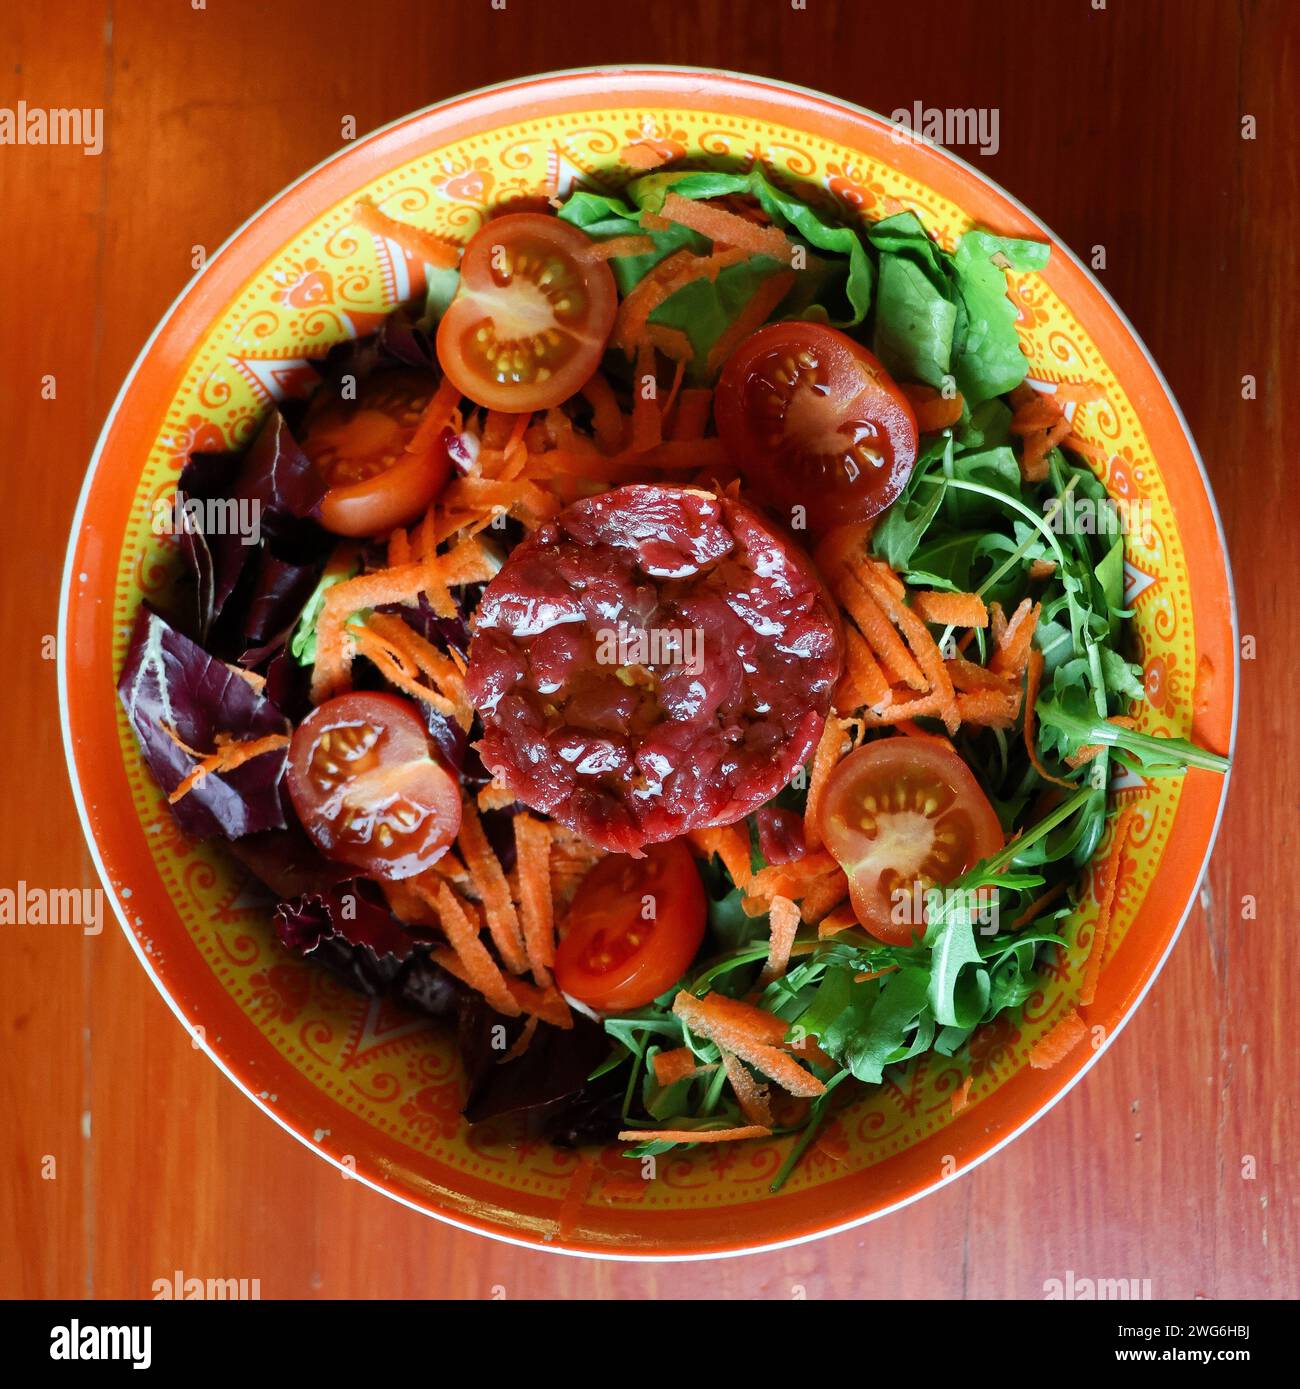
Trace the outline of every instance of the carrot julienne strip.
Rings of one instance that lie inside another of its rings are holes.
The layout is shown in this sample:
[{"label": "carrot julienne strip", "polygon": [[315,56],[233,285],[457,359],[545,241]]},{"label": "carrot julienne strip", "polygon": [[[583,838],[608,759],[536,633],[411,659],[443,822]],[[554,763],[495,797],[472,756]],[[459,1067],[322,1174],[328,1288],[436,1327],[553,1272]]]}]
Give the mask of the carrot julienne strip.
[{"label": "carrot julienne strip", "polygon": [[707,857],[717,855],[736,887],[745,888],[749,885],[752,875],[750,849],[747,834],[735,825],[716,827],[710,827],[690,832],[689,837],[693,845]]},{"label": "carrot julienne strip", "polygon": [[520,923],[504,872],[483,828],[476,806],[467,801],[462,808],[462,821],[458,841],[464,861],[478,889],[490,933],[506,967],[512,973],[521,975],[529,966]]},{"label": "carrot julienne strip", "polygon": [[390,218],[369,202],[361,200],[352,207],[352,220],[354,224],[373,234],[393,241],[411,254],[438,268],[449,269],[459,265],[462,250],[417,227]]},{"label": "carrot julienne strip", "polygon": [[496,1011],[510,1017],[519,1016],[522,1010],[509,988],[505,977],[479,938],[479,930],[461,901],[444,880],[440,879],[435,884],[421,881],[425,874],[409,880],[411,887],[436,909],[442,930],[460,967],[459,977],[479,992]]},{"label": "carrot julienne strip", "polygon": [[691,1030],[728,1049],[794,1095],[811,1097],[822,1093],[826,1087],[821,1081],[776,1047],[755,1040],[750,1032],[730,1021],[728,1013],[718,1009],[717,994],[698,999],[682,990],[676,997],[673,1008]]},{"label": "carrot julienne strip", "polygon": [[554,965],[555,943],[550,866],[551,833],[545,823],[524,813],[514,818],[514,832],[518,868],[519,900],[525,951],[534,979],[543,988],[550,983],[550,968]]},{"label": "carrot julienne strip", "polygon": [[1025,671],[1028,661],[1030,648],[1042,606],[1026,598],[1020,604],[1008,622],[1004,631],[996,640],[995,648],[989,662],[989,668],[996,673],[1013,675],[1018,677]]},{"label": "carrot julienne strip", "polygon": [[647,340],[637,345],[634,380],[631,452],[642,453],[662,443],[662,418],[659,407],[653,347]]},{"label": "carrot julienne strip", "polygon": [[982,599],[976,593],[959,593],[939,591],[918,591],[913,594],[912,603],[913,610],[927,623],[948,626],[974,628],[985,628],[988,623],[988,612]]},{"label": "carrot julienne strip", "polygon": [[759,987],[763,986],[785,973],[789,963],[791,950],[801,919],[799,908],[790,898],[778,895],[773,898],[769,915],[770,926],[769,937],[769,955],[759,979]]},{"label": "carrot julienne strip", "polygon": [[725,209],[706,202],[688,199],[670,191],[663,202],[662,215],[670,221],[698,232],[718,244],[733,247],[754,255],[763,255],[790,263],[792,244],[785,233],[774,227],[760,225]]},{"label": "carrot julienne strip", "polygon": [[693,1051],[686,1045],[668,1050],[657,1052],[651,1060],[656,1082],[663,1088],[695,1074],[699,1066],[699,1062]]},{"label": "carrot julienne strip", "polygon": [[1050,1069],[1066,1057],[1087,1034],[1087,1026],[1075,1009],[1071,1008],[1050,1031],[1035,1044],[1029,1055],[1029,1065],[1036,1069]]},{"label": "carrot julienne strip", "polygon": [[656,246],[653,238],[647,235],[628,234],[616,236],[600,241],[593,242],[586,253],[588,258],[594,261],[602,261],[620,257],[629,257],[655,253]]},{"label": "carrot julienne strip", "polygon": [[[212,753],[205,755],[168,796],[168,803],[174,806],[209,775],[230,772],[259,756],[287,747],[291,739],[286,734],[271,734],[244,742],[218,740],[218,746]],[[167,729],[175,742],[181,743],[174,733]]]},{"label": "carrot julienne strip", "polygon": [[721,1049],[723,1065],[742,1114],[750,1123],[770,1130],[774,1126],[767,1087],[757,1082],[742,1062],[726,1049]]},{"label": "carrot julienne strip", "polygon": [[793,287],[796,278],[793,271],[783,271],[771,275],[761,282],[741,312],[719,336],[710,350],[706,369],[709,376],[714,376],[720,370],[737,346],[766,322]]},{"label": "carrot julienne strip", "polygon": [[928,685],[920,667],[882,610],[876,599],[855,570],[846,568],[835,583],[835,593],[885,670],[896,672],[901,679],[915,690],[925,691]]},{"label": "carrot julienne strip", "polygon": [[669,438],[674,441],[688,441],[702,438],[708,423],[713,403],[713,391],[705,388],[690,388],[682,391],[678,397],[676,411],[669,433]]},{"label": "carrot julienne strip", "polygon": [[618,1140],[626,1142],[681,1142],[688,1143],[699,1142],[710,1143],[770,1136],[772,1129],[758,1125],[749,1125],[724,1129],[698,1130],[627,1130],[618,1132]]},{"label": "carrot julienne strip", "polygon": [[612,388],[603,373],[597,371],[582,388],[582,394],[592,408],[593,416],[592,422],[596,441],[601,450],[607,453],[615,453],[623,448],[626,430],[626,420],[619,407]]},{"label": "carrot julienne strip", "polygon": [[807,794],[804,824],[805,845],[808,852],[820,848],[822,843],[819,812],[827,780],[847,749],[844,726],[832,710],[826,719],[820,739],[814,752]]},{"label": "carrot julienne strip", "polygon": [[940,714],[950,735],[955,732],[959,724],[955,692],[941,652],[923,621],[892,592],[887,582],[877,573],[869,570],[864,577],[868,590],[889,619],[899,628],[931,687],[941,700]]},{"label": "carrot julienne strip", "polygon": [[1103,870],[1104,882],[1099,903],[1099,910],[1079,995],[1079,1003],[1085,1007],[1094,1002],[1118,886],[1119,874],[1127,841],[1132,829],[1135,817],[1135,808],[1129,805],[1121,813],[1116,824],[1113,844]]}]

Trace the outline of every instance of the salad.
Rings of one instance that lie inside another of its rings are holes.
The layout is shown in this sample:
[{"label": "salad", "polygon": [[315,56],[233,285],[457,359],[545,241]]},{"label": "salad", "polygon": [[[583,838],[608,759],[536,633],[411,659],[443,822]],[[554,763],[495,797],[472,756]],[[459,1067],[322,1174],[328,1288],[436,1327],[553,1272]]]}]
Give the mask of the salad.
[{"label": "salad", "polygon": [[[1045,962],[1077,953],[1081,1007],[1093,1001],[1130,817],[1107,800],[1113,770],[1172,776],[1227,761],[1186,741],[1140,733],[1131,712],[1144,690],[1127,638],[1121,527],[1071,524],[1084,504],[1103,514],[1107,498],[1056,399],[1028,384],[1006,272],[1041,269],[1049,247],[973,229],[946,251],[911,211],[850,228],[816,190],[783,188],[763,175],[658,169],[613,195],[581,188],[541,208],[501,210],[462,249],[359,202],[353,222],[426,262],[427,296],[392,313],[375,336],[334,346],[309,397],[274,407],[239,454],[192,454],[178,481],[180,579],[170,608],[139,611],[118,689],[145,759],[186,835],[219,838],[275,899],[274,930],[285,949],[453,1028],[465,1071],[464,1115],[471,1124],[510,1115],[556,1144],[619,1143],[634,1157],[682,1146],[793,1133],[778,1188],[837,1104],[929,1050],[961,1060],[976,1029],[1025,1003]],[[1111,818],[1116,823],[1095,881],[1101,913],[1087,951],[1064,931]],[[1050,1066],[1084,1034],[1073,1010],[1030,1058]],[[229,522],[254,514],[255,541]]]}]

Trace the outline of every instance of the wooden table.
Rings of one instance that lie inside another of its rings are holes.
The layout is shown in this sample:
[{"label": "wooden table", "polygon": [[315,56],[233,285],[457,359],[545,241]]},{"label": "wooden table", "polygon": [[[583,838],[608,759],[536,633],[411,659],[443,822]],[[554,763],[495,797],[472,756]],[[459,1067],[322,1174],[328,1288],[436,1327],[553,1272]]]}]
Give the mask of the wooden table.
[{"label": "wooden table", "polygon": [[[193,246],[212,248],[267,198],[338,145],[344,116],[362,132],[445,95],[531,71],[617,61],[712,63],[820,88],[886,112],[914,103],[998,109],[1000,151],[970,158],[1042,216],[1075,251],[1105,247],[1104,281],[1160,361],[1203,449],[1233,549],[1242,631],[1254,638],[1254,658],[1242,665],[1243,720],[1233,793],[1202,899],[1150,999],[1094,1073],[1012,1148],[922,1203],[855,1232],[768,1256],[675,1268],[608,1265],[521,1251],[450,1230],[347,1182],[259,1113],[192,1047],[111,922],[98,939],[64,928],[0,928],[0,1296],[148,1296],[154,1279],[172,1274],[260,1277],[263,1296],[653,1297],[658,1295],[1040,1297],[1047,1277],[1150,1277],[1155,1296],[1296,1296],[1296,879],[1295,721],[1281,695],[1294,689],[1296,460],[1282,438],[1295,384],[1282,376],[1284,339],[1292,360],[1298,279],[1300,14],[1293,0],[1202,0],[1195,8],[1133,0],[873,5],[829,0],[665,0],[612,28],[608,0],[416,0],[360,7],[342,0],[216,1],[62,0],[56,28],[45,5],[5,5],[0,106],[104,106],[107,144],[98,159],[73,148],[0,147],[0,206],[4,206],[0,497],[6,729],[0,884],[70,885],[95,881],[67,788],[57,720],[51,639],[68,518],[101,421],[145,336],[190,276]],[[1257,899],[1258,919],[1242,921],[1244,896]]]}]

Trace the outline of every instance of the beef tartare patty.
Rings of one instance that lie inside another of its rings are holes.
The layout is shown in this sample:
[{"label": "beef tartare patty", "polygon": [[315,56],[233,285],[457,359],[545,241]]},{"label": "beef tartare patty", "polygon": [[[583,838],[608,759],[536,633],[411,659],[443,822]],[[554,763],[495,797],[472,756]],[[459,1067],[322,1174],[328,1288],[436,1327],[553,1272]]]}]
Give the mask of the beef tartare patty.
[{"label": "beef tartare patty", "polygon": [[750,507],[728,496],[694,488],[645,484],[624,487],[573,505],[515,549],[486,590],[478,611],[465,683],[486,730],[479,749],[485,763],[519,800],[559,821],[601,848],[631,853],[698,828],[736,822],[773,796],[808,758],[821,732],[843,659],[839,619],[808,559]]}]

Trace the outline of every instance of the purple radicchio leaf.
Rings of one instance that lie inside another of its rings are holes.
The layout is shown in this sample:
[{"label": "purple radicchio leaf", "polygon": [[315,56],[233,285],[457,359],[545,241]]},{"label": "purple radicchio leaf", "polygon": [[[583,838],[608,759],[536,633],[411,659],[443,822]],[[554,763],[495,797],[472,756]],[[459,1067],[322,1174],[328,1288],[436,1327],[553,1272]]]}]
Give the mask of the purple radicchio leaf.
[{"label": "purple radicchio leaf", "polygon": [[[163,792],[171,794],[194,767],[194,760],[176,740],[203,754],[214,751],[218,732],[239,740],[290,732],[289,724],[275,705],[229,665],[213,657],[147,606],[141,608],[118,684],[119,697],[136,734],[146,763]],[[288,751],[283,747],[254,758],[231,771],[208,774],[170,809],[184,832],[198,839],[220,834],[232,839],[286,825],[280,791]]]}]

